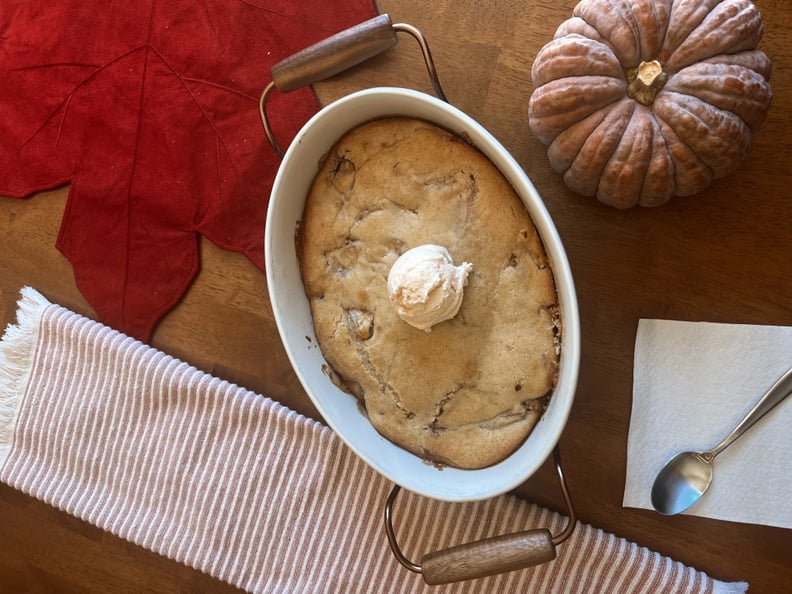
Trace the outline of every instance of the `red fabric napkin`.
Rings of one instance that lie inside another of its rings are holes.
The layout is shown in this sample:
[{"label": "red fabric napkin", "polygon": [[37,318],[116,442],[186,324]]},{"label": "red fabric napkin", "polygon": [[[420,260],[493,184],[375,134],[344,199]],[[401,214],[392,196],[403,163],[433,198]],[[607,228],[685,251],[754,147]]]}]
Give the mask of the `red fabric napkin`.
[{"label": "red fabric napkin", "polygon": [[[258,114],[258,96],[269,81],[270,67],[282,58],[329,35],[377,15],[372,0],[346,0],[336,6],[320,0],[123,0],[5,0],[0,7],[0,195],[21,198],[68,183],[72,185],[56,245],[72,263],[77,285],[105,324],[147,341],[157,321],[177,302],[198,272],[198,233],[222,248],[242,253],[263,271],[263,232],[269,193],[279,161],[264,137]],[[319,105],[309,88],[284,95],[274,94],[268,110],[281,143],[286,145]]]}]

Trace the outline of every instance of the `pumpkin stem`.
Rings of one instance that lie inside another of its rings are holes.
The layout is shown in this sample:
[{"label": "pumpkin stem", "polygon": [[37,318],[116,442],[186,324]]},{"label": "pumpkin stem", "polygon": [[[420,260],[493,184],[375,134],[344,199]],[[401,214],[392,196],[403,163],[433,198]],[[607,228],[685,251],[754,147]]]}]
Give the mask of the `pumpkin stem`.
[{"label": "pumpkin stem", "polygon": [[630,97],[647,106],[652,104],[658,91],[663,87],[668,78],[667,74],[663,71],[662,66],[659,61],[654,60],[649,62],[641,62],[637,67],[627,71],[627,81],[629,84],[627,92]]}]

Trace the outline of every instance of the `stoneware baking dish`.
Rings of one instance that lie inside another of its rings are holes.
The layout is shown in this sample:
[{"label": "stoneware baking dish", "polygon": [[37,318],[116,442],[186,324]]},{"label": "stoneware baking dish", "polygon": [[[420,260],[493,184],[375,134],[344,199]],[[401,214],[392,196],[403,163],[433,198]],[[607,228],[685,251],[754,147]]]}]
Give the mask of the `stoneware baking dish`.
[{"label": "stoneware baking dish", "polygon": [[[502,572],[555,558],[555,546],[568,537],[574,526],[574,518],[556,446],[568,419],[576,388],[580,353],[580,323],[573,279],[562,243],[545,205],[528,177],[513,157],[483,126],[445,101],[425,39],[417,30],[405,24],[392,24],[387,15],[381,15],[284,60],[272,69],[273,80],[261,96],[261,115],[268,138],[282,158],[270,198],[265,235],[265,252],[268,290],[278,330],[291,363],[304,388],[325,421],[348,446],[371,467],[396,485],[386,505],[386,531],[398,560],[410,570],[420,572],[428,583],[448,582]],[[295,240],[306,197],[323,156],[345,132],[368,121],[393,114],[426,119],[468,140],[496,165],[518,193],[532,217],[544,243],[554,273],[562,316],[562,344],[558,382],[547,410],[522,446],[497,465],[475,470],[436,467],[382,437],[364,416],[355,397],[339,389],[332,380],[315,335],[310,308],[301,279]],[[426,555],[418,565],[402,557],[390,521],[391,507],[400,487],[427,497],[449,501],[466,501],[490,498],[509,491],[529,478],[553,453],[562,491],[569,508],[570,523],[564,533],[554,537],[545,530],[508,535],[506,543],[494,543],[492,539]],[[285,152],[279,147],[266,118],[266,97],[275,90],[286,92],[325,78],[395,45],[397,32],[407,32],[419,41],[438,97],[402,88],[374,88],[353,93],[326,106],[306,123]]]}]

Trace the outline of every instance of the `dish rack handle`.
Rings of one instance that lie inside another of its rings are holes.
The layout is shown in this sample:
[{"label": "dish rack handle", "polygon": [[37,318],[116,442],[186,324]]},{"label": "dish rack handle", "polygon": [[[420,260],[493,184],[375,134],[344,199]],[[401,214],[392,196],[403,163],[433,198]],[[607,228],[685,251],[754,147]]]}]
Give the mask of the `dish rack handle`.
[{"label": "dish rack handle", "polygon": [[496,536],[428,553],[421,560],[421,564],[415,564],[404,556],[398,544],[393,527],[392,509],[400,488],[397,484],[391,492],[385,507],[385,522],[386,534],[393,553],[399,562],[409,570],[420,574],[428,585],[437,585],[474,579],[538,565],[556,559],[556,546],[570,538],[576,523],[574,510],[561,464],[559,447],[555,446],[553,454],[562,493],[567,507],[568,521],[564,530],[554,537],[548,529],[543,528]]},{"label": "dish rack handle", "polygon": [[266,101],[275,89],[285,93],[310,85],[340,73],[377,55],[396,45],[398,32],[406,32],[417,40],[421,49],[434,91],[441,100],[447,100],[440,84],[435,65],[427,41],[421,32],[411,25],[404,23],[392,23],[389,14],[382,14],[331,36],[288,57],[274,65],[271,70],[271,81],[264,90],[259,99],[259,108],[261,120],[268,139],[273,148],[281,158],[284,154],[274,135],[266,110]]}]

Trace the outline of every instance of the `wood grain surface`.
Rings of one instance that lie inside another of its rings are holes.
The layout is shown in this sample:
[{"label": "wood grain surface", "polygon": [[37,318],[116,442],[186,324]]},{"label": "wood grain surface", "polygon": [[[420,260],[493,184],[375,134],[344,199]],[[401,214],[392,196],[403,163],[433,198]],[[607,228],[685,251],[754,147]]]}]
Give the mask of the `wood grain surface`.
[{"label": "wood grain surface", "polygon": [[[766,24],[761,48],[773,59],[773,107],[741,169],[696,197],[674,199],[660,209],[615,210],[569,192],[548,164],[544,148],[531,134],[526,120],[533,58],[561,21],[570,16],[575,0],[521,2],[460,0],[380,0],[379,10],[418,27],[429,39],[448,100],[487,127],[521,163],[543,197],[567,249],[578,291],[583,337],[580,383],[571,417],[561,442],[565,468],[580,519],[701,569],[719,580],[749,580],[752,593],[792,592],[792,531],[692,517],[664,517],[649,511],[622,508],[628,424],[631,407],[633,347],[638,319],[642,317],[792,326],[792,130],[788,115],[792,99],[792,14],[787,0],[757,0]],[[241,256],[221,251],[206,241],[201,241],[201,273],[180,304],[156,327],[152,345],[218,376],[270,396],[313,418],[319,418],[289,365],[274,325],[264,276]],[[0,592],[230,592],[234,588],[123,541],[2,485],[0,489]],[[93,318],[94,313],[75,287],[71,267],[54,246],[68,191],[64,188],[21,201],[0,197],[0,310],[3,326],[13,320],[19,288],[30,284],[56,302]],[[397,47],[354,70],[315,87],[323,104],[363,87],[396,85],[432,92],[415,43],[405,37]],[[549,463],[517,490],[520,495],[555,510],[563,505]]]}]

